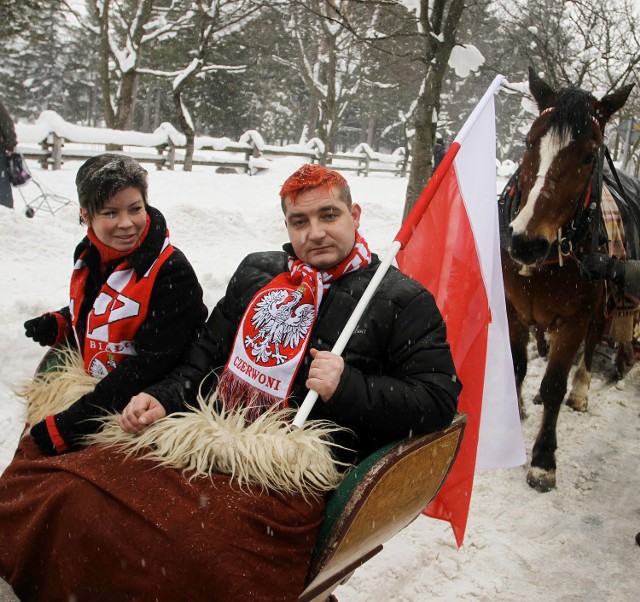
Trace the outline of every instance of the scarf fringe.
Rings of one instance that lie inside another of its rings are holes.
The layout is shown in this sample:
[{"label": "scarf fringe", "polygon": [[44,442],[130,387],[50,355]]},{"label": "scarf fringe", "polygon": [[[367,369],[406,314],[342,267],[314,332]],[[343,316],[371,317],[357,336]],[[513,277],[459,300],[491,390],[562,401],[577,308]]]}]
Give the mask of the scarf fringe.
[{"label": "scarf fringe", "polygon": [[27,423],[31,425],[42,421],[49,415],[55,414],[68,408],[78,399],[87,393],[93,391],[99,379],[88,375],[85,370],[83,359],[77,350],[66,346],[55,350],[57,356],[55,365],[43,372],[38,372],[32,380],[19,386],[15,393],[27,403]]},{"label": "scarf fringe", "polygon": [[229,412],[237,411],[243,407],[245,411],[245,418],[248,422],[252,422],[265,412],[272,408],[277,410],[284,409],[288,406],[286,401],[261,391],[238,377],[233,373],[225,369],[219,379],[216,392],[219,403]]},{"label": "scarf fringe", "polygon": [[265,491],[273,490],[288,493],[316,496],[336,488],[342,480],[342,471],[350,465],[334,460],[331,450],[338,446],[329,439],[333,433],[344,429],[329,421],[309,421],[300,429],[291,428],[290,423],[295,411],[290,409],[270,409],[250,424],[247,420],[247,409],[217,411],[215,396],[207,400],[198,397],[199,408],[172,414],[152,424],[139,435],[132,435],[123,431],[117,423],[117,416],[106,417],[101,431],[86,438],[87,442],[115,447],[129,456],[135,455],[190,473],[189,480],[198,477],[209,477],[214,473],[228,474],[241,488],[254,485]]}]

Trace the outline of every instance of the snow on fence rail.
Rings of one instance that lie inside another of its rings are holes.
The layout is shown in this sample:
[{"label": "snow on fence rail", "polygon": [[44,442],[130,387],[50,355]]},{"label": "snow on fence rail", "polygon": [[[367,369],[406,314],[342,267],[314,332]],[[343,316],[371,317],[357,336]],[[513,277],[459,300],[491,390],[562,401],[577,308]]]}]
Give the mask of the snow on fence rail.
[{"label": "snow on fence rail", "polygon": [[[122,148],[122,152],[142,162],[153,163],[159,169],[165,168],[173,170],[176,164],[183,164],[185,160],[186,137],[168,123],[163,123],[152,133],[116,130],[75,125],[67,122],[54,111],[44,111],[34,124],[17,123],[16,128],[20,150],[27,159],[38,160],[43,168],[60,169],[65,160],[83,160],[112,148]],[[195,141],[193,164],[238,170],[250,174],[269,168],[269,158],[281,156],[300,157],[311,163],[318,163],[326,152],[323,142],[315,137],[305,144],[280,146],[267,145],[260,134],[252,129],[241,136],[237,143],[228,138],[216,138],[208,136],[196,136]],[[327,164],[338,170],[355,171],[360,175],[368,175],[372,172],[387,172],[404,175],[406,167],[402,148],[392,154],[377,153],[365,144],[360,144],[352,153],[327,153]]]}]

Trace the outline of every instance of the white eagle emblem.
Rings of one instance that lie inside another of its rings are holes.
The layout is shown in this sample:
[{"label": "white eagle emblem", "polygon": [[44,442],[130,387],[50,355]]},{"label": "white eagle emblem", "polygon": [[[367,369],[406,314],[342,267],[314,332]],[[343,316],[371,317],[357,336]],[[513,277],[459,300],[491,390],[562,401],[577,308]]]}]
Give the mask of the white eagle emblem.
[{"label": "white eagle emblem", "polygon": [[312,304],[303,304],[296,308],[303,295],[300,289],[290,292],[283,289],[267,292],[255,306],[255,312],[251,321],[257,333],[254,337],[246,336],[244,342],[246,349],[251,349],[251,353],[260,363],[266,363],[273,357],[278,365],[284,363],[289,358],[280,352],[285,346],[295,350],[306,335],[313,322],[315,310]]}]

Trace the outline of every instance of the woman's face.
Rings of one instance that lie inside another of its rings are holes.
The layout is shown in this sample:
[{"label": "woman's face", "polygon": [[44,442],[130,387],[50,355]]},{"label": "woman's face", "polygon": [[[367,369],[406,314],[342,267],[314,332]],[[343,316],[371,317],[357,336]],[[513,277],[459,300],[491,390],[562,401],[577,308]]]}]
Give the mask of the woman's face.
[{"label": "woman's face", "polygon": [[143,197],[140,191],[134,187],[128,187],[113,195],[105,204],[101,210],[90,220],[85,209],[80,209],[83,220],[91,225],[96,236],[104,244],[118,251],[127,251],[133,249],[137,244],[146,225],[146,210]]}]

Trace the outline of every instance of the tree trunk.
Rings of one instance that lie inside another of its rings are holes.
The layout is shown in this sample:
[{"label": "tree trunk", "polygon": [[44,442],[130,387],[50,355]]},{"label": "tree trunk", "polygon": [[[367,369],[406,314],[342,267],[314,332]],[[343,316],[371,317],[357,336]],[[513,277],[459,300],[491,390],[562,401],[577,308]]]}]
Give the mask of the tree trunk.
[{"label": "tree trunk", "polygon": [[[185,114],[181,98],[181,93],[184,86],[180,84],[174,91],[173,96],[174,106],[176,110],[179,125],[186,138],[185,156],[183,170],[188,172],[192,171],[195,139],[195,133],[190,121]],[[186,78],[182,82],[183,85],[190,78]]]},{"label": "tree trunk", "polygon": [[134,105],[134,101],[137,84],[137,75],[135,71],[129,71],[123,74],[121,81],[117,112],[115,116],[114,125],[114,129],[123,130],[130,126]]},{"label": "tree trunk", "polygon": [[444,75],[452,50],[456,43],[456,33],[461,16],[465,8],[465,0],[436,0],[431,7],[429,0],[421,0],[421,17],[425,31],[430,31],[431,20],[438,25],[434,32],[441,35],[441,41],[429,34],[425,40],[425,79],[423,88],[418,100],[415,118],[415,135],[413,144],[409,182],[407,188],[403,220],[407,217],[432,174],[432,160],[435,135],[437,123],[432,120],[440,111],[440,97]]},{"label": "tree trunk", "polygon": [[105,122],[108,128],[113,128],[115,121],[115,115],[111,100],[111,73],[109,65],[110,48],[109,45],[109,2],[105,2],[103,12],[100,19],[100,35],[100,84],[103,100],[103,106]]},{"label": "tree trunk", "polygon": [[369,116],[366,129],[366,143],[372,148],[374,148],[374,144],[375,124],[376,122],[374,116]]},{"label": "tree trunk", "polygon": [[305,143],[310,139],[317,135],[317,129],[319,113],[318,105],[319,101],[318,95],[315,89],[311,88],[310,92],[306,118],[299,136],[298,138],[300,145]]},{"label": "tree trunk", "polygon": [[435,90],[433,86],[427,83],[423,92],[418,99],[415,120],[415,130],[412,148],[411,164],[405,200],[405,204],[402,221],[406,219],[433,172],[432,161],[435,131],[437,126],[432,120],[434,113],[437,109],[437,103],[439,98],[440,86]]},{"label": "tree trunk", "polygon": [[155,131],[161,123],[162,94],[162,90],[159,86],[153,90],[153,94],[154,98],[153,117],[151,131]]},{"label": "tree trunk", "polygon": [[140,128],[141,132],[151,132],[151,114],[153,101],[155,96],[154,91],[150,85],[147,87],[143,109],[142,120]]},{"label": "tree trunk", "polygon": [[[321,164],[326,165],[330,154],[336,152],[336,142],[339,125],[338,108],[336,85],[336,57],[334,52],[326,65],[325,77],[326,81],[326,96],[321,100],[320,107],[320,119],[319,128],[324,140],[325,146],[325,151],[321,159]],[[335,47],[335,41],[330,37],[332,47]]]}]

